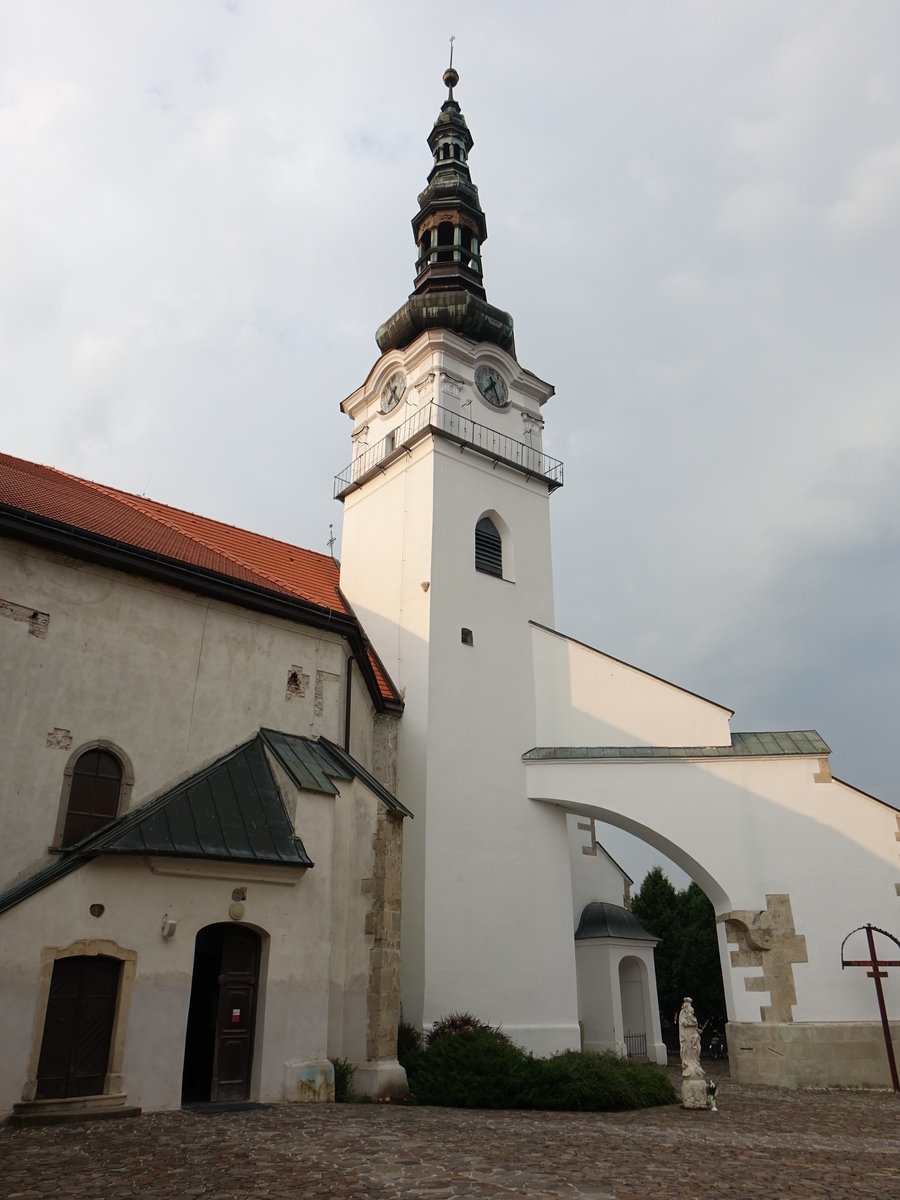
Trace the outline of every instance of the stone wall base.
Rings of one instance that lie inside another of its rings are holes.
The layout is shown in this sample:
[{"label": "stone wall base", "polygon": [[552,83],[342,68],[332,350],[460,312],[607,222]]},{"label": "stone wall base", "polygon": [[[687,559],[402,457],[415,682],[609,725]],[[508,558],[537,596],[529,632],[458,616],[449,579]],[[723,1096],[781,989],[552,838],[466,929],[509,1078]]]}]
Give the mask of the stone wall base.
[{"label": "stone wall base", "polygon": [[[741,1083],[770,1085],[788,1088],[825,1087],[892,1088],[882,1028],[879,1022],[844,1022],[744,1023],[728,1022],[727,1039],[731,1078]],[[891,1027],[895,1057],[900,1061],[900,1022],[892,1022]]]},{"label": "stone wall base", "polygon": [[334,1070],[330,1060],[319,1060],[291,1061],[285,1063],[284,1084],[284,1099],[290,1103],[323,1102],[334,1101]]},{"label": "stone wall base", "polygon": [[368,1061],[356,1063],[353,1079],[353,1093],[355,1097],[367,1096],[374,1100],[403,1099],[408,1095],[409,1089],[405,1069],[395,1060]]}]

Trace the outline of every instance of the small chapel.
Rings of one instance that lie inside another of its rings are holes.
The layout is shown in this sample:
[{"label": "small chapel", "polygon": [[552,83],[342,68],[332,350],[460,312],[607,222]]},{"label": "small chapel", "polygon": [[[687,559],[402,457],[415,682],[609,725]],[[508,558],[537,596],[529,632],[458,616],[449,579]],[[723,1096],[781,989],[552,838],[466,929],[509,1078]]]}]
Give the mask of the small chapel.
[{"label": "small chapel", "polygon": [[609,1050],[665,1063],[653,968],[654,935],[629,912],[629,878],[602,846],[602,822],[633,833],[675,862],[706,892],[716,911],[733,1077],[782,1086],[885,1086],[889,1071],[870,979],[842,969],[842,942],[867,924],[895,930],[900,910],[900,813],[831,775],[828,746],[815,730],[736,732],[729,709],[569,637],[555,627],[550,506],[565,470],[544,448],[554,388],[520,363],[512,315],[488,302],[481,259],[488,228],[468,162],[474,141],[454,93],[460,78],[452,67],[443,75],[447,93],[428,139],[433,162],[414,217],[414,290],[376,332],[379,355],[365,380],[339,405],[350,426],[349,465],[335,476],[344,525],[339,560],[52,469],[0,454],[0,660],[3,664],[0,881],[0,988],[8,1032],[0,1049],[0,1113],[20,1123],[75,1112],[106,1116],[192,1104],[326,1100],[334,1097],[333,1059],[351,1061],[359,1094],[401,1096],[407,1084],[395,1050],[399,1017],[425,1030],[447,1013],[470,1010],[540,1056],[568,1049]]}]

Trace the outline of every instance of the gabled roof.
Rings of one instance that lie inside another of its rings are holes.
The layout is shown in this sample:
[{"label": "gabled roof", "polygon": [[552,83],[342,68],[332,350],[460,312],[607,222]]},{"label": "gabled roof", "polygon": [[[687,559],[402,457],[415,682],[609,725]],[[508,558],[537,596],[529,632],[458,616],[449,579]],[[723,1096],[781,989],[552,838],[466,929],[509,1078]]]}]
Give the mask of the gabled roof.
[{"label": "gabled roof", "polygon": [[364,767],[345,750],[323,737],[316,740],[262,728],[260,734],[299,788],[337,794],[338,790],[330,780],[335,778],[348,780],[358,778],[392,811],[412,817],[412,813]]},{"label": "gabled roof", "polygon": [[103,545],[109,562],[112,550],[118,551],[122,566],[157,576],[166,562],[182,568],[181,575],[170,580],[203,591],[203,580],[226,582],[241,593],[230,598],[239,603],[254,597],[281,598],[284,612],[300,619],[330,620],[339,632],[355,631],[366,647],[360,657],[380,699],[398,708],[400,697],[367,641],[356,617],[339,590],[339,566],[332,557],[295,546],[5,454],[0,454],[0,508],[8,518],[19,516],[17,523],[3,522],[2,528],[21,536],[47,541],[49,529],[68,536],[67,551],[78,554]]},{"label": "gabled roof", "polygon": [[0,914],[100,855],[130,855],[172,857],[305,868],[314,866],[294,828],[265,752],[267,746],[277,757],[299,788],[339,794],[330,777],[346,780],[359,778],[382,802],[403,815],[411,814],[348,753],[323,739],[319,741],[263,729],[258,734],[158,796],[62,852],[44,868],[0,894]]},{"label": "gabled roof", "polygon": [[732,732],[730,745],[695,746],[691,747],[679,746],[664,747],[640,745],[633,746],[547,747],[535,747],[524,754],[523,759],[527,761],[590,759],[615,760],[650,760],[786,756],[825,756],[831,753],[830,748],[815,730],[802,731],[762,732],[748,733]]},{"label": "gabled roof", "polygon": [[95,851],[106,854],[131,854],[312,867],[312,862],[294,829],[266,756],[260,734],[210,765],[88,839]]}]

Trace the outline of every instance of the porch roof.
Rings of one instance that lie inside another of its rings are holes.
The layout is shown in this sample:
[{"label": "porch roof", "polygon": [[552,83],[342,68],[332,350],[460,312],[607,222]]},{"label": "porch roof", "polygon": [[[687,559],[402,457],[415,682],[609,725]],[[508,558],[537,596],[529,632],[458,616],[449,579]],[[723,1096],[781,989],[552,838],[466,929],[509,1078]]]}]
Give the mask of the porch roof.
[{"label": "porch roof", "polygon": [[731,733],[731,745],[695,746],[579,746],[536,747],[523,754],[524,761],[573,760],[657,760],[778,756],[825,756],[831,753],[830,748],[815,730],[795,731]]}]

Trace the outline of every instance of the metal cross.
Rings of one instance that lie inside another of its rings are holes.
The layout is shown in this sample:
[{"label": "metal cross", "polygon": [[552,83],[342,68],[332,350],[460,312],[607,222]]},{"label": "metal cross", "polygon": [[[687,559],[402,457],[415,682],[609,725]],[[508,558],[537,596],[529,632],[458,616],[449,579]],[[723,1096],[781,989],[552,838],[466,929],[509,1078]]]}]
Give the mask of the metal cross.
[{"label": "metal cross", "polygon": [[[881,980],[887,976],[887,972],[879,968],[891,966],[900,967],[900,960],[879,960],[876,953],[873,934],[877,932],[887,937],[900,948],[900,941],[893,935],[884,930],[868,924],[852,931],[845,937],[841,947],[841,959],[842,971],[846,966],[871,968],[867,972],[868,977],[873,978],[875,983],[879,1009],[894,1092],[900,1092],[900,1085],[894,1053]],[[844,958],[844,947],[848,938],[862,929],[866,930],[869,952],[869,960],[848,960]]]}]

